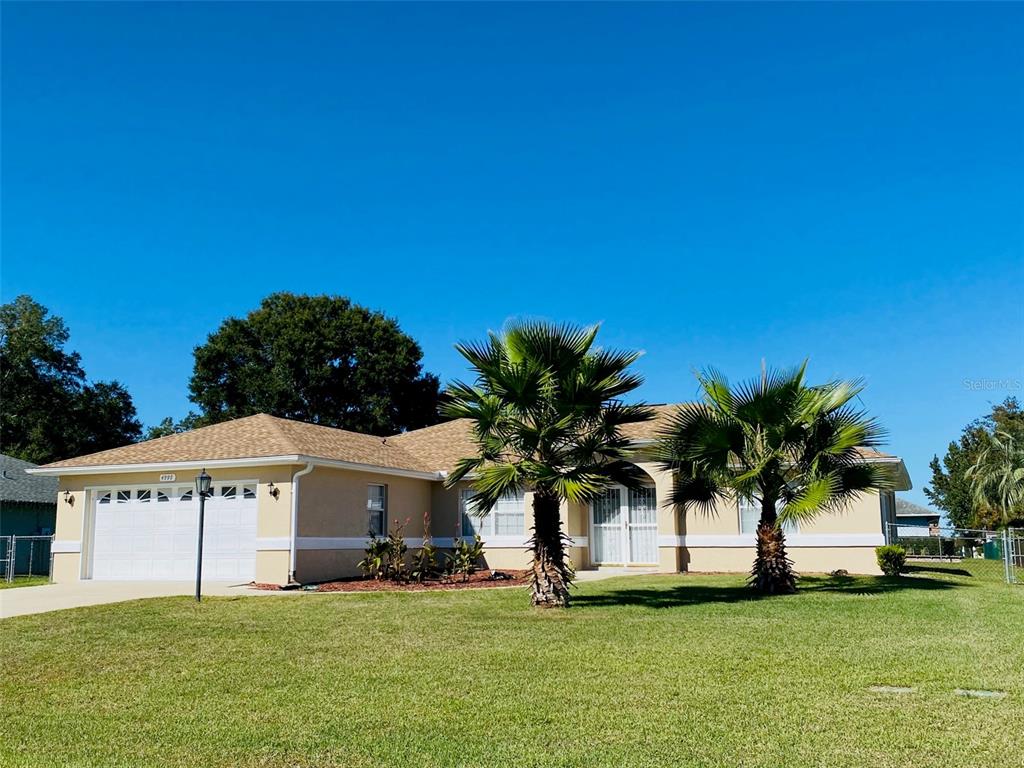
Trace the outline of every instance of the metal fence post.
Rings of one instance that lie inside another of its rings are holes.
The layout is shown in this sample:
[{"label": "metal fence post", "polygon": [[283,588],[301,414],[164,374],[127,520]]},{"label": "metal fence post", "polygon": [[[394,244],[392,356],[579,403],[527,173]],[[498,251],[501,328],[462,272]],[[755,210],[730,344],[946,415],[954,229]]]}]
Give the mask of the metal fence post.
[{"label": "metal fence post", "polygon": [[1003,550],[1004,570],[1005,580],[1007,584],[1013,584],[1012,554],[1010,550],[1011,542],[1008,527],[1003,532]]}]

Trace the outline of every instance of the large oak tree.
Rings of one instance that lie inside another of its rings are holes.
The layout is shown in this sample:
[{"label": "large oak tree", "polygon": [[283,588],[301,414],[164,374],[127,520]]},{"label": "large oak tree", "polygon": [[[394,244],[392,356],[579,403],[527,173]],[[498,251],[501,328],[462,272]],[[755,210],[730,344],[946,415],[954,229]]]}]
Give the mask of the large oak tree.
[{"label": "large oak tree", "polygon": [[439,393],[438,378],[421,370],[422,348],[389,317],[355,304],[343,296],[307,296],[281,292],[270,295],[244,318],[228,318],[195,352],[195,369],[189,385],[190,399],[202,409],[199,422],[207,424],[260,413],[375,434],[387,435],[436,423]]}]

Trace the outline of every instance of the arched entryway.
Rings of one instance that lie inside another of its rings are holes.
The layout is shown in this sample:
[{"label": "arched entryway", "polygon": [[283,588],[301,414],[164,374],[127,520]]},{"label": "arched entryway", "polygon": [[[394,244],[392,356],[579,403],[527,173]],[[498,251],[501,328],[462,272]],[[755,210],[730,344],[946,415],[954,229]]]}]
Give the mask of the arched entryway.
[{"label": "arched entryway", "polygon": [[652,480],[638,488],[628,489],[622,486],[612,486],[590,505],[590,558],[593,565],[657,565],[659,560],[657,537],[657,498],[654,484]]}]

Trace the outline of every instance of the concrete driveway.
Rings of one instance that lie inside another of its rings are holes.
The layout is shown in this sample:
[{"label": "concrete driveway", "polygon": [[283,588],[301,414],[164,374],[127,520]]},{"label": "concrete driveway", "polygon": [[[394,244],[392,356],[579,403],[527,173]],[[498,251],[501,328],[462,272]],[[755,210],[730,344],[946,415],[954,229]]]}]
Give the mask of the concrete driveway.
[{"label": "concrete driveway", "polygon": [[[24,587],[0,590],[0,618],[47,612],[86,606],[149,598],[194,594],[194,582],[162,582],[79,581],[81,582]],[[203,583],[203,596],[285,596],[301,594],[301,591],[270,591],[253,589],[245,585],[233,585],[222,582]]]}]

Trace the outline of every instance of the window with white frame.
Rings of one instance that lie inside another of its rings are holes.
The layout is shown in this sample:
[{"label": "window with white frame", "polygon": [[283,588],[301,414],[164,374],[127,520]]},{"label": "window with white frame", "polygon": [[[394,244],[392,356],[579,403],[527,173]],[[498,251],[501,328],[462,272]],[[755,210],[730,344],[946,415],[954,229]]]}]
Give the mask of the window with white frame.
[{"label": "window with white frame", "polygon": [[[756,532],[757,526],[761,516],[761,504],[759,500],[753,499],[744,499],[740,498],[738,506],[739,510],[740,534],[752,534]],[[794,522],[788,521],[782,525],[783,532],[788,535],[794,534],[799,532],[798,525]]]},{"label": "window with white frame", "polygon": [[382,536],[386,533],[387,513],[387,486],[380,484],[368,484],[367,509],[369,522],[368,529],[369,533],[375,536]]},{"label": "window with white frame", "polygon": [[460,508],[462,516],[462,532],[466,537],[478,534],[482,537],[493,536],[525,536],[525,498],[523,493],[504,495],[486,516],[482,517],[477,513],[471,500],[474,493],[471,489],[462,489],[460,497]]}]

